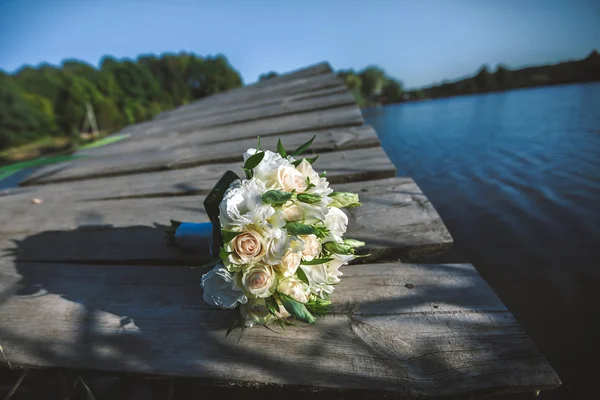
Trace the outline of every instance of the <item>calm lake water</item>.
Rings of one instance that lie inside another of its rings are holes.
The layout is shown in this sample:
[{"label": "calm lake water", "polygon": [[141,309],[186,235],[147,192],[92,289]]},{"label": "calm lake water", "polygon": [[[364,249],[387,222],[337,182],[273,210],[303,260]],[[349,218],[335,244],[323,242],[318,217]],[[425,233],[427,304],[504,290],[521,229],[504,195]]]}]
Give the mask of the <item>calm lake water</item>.
[{"label": "calm lake water", "polygon": [[439,212],[455,240],[455,249],[445,257],[453,261],[467,261],[473,264],[524,327],[551,363],[563,381],[563,388],[553,393],[542,394],[541,398],[590,398],[585,396],[598,378],[597,357],[600,353],[600,131],[600,83],[548,87],[393,105],[363,111],[365,118],[378,132],[385,150],[398,169],[398,176],[412,176]]}]

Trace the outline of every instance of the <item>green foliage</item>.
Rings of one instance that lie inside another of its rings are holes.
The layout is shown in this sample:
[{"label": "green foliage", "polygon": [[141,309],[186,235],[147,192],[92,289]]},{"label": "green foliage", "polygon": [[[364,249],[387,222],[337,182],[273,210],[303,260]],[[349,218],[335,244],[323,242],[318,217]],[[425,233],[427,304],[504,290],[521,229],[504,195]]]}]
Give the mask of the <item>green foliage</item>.
[{"label": "green foliage", "polygon": [[483,92],[487,92],[495,89],[496,84],[494,76],[488,70],[487,66],[482,66],[477,74],[474,79],[479,91]]},{"label": "green foliage", "polygon": [[287,222],[285,226],[285,228],[290,235],[303,235],[316,234],[315,228],[309,225],[304,224],[297,222]]},{"label": "green foliage", "polygon": [[293,198],[293,194],[288,192],[276,190],[269,190],[262,195],[262,201],[275,207],[280,206]]},{"label": "green foliage", "polygon": [[506,89],[511,87],[513,82],[512,81],[512,74],[510,70],[504,66],[502,65],[498,65],[495,74],[495,79],[497,83],[501,89]]},{"label": "green foliage", "polygon": [[271,79],[275,77],[279,76],[276,72],[272,71],[271,71],[270,72],[263,74],[260,75],[258,79],[259,81],[263,81]]},{"label": "green foliage", "polygon": [[282,293],[278,293],[279,298],[282,303],[284,307],[292,316],[298,320],[314,325],[316,323],[316,319],[308,310],[304,304],[297,301],[293,299],[293,298]]},{"label": "green foliage", "polygon": [[72,59],[64,60],[60,66],[42,64],[36,67],[24,67],[12,75],[1,73],[0,98],[0,149],[27,143],[48,135],[65,136],[77,136],[80,132],[87,114],[86,102],[91,104],[100,130],[110,133],[118,130],[126,125],[151,119],[161,112],[203,97],[241,86],[243,82],[238,72],[233,69],[225,57],[221,55],[204,58],[184,52],[178,54],[144,55],[135,60],[119,60],[107,55],[100,60],[100,69],[84,62]]},{"label": "green foliage", "polygon": [[377,95],[381,93],[382,89],[387,82],[387,78],[385,72],[381,69],[374,66],[370,66],[363,70],[359,75],[362,83],[361,87],[361,91],[363,95],[367,98]]}]

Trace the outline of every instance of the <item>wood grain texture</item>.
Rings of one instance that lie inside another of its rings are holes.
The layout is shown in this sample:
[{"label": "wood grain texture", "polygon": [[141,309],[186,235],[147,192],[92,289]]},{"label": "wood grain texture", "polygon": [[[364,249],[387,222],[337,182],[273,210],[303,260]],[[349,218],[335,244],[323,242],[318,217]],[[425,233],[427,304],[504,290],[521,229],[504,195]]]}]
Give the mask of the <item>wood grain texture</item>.
[{"label": "wood grain texture", "polygon": [[[256,147],[258,141],[254,138],[238,140],[224,143],[215,143],[207,144],[189,143],[187,139],[181,143],[181,137],[172,140],[166,141],[161,148],[147,151],[120,153],[81,158],[56,165],[51,165],[41,168],[23,180],[23,184],[30,184],[51,183],[136,173],[176,169],[208,164],[220,163],[241,162],[243,153],[249,148]],[[355,149],[379,146],[379,140],[376,132],[369,126],[361,126],[342,129],[335,129],[326,131],[306,132],[286,135],[283,140],[286,147],[292,150],[311,139],[315,134],[316,137],[310,149],[310,153],[323,153],[345,149]],[[261,147],[275,151],[279,137],[272,136],[261,138]]]},{"label": "wood grain texture", "polygon": [[[199,244],[198,251],[178,252],[165,243],[163,226],[168,225],[170,219],[194,222],[209,222],[202,205],[204,197],[200,196],[104,201],[74,201],[63,196],[59,193],[45,197],[42,204],[36,205],[31,203],[32,194],[27,192],[10,196],[0,197],[0,207],[5,207],[13,212],[0,215],[0,237],[7,240],[0,250],[8,254],[18,253],[19,260],[40,261],[51,261],[129,263],[184,265],[194,262],[200,264],[208,259],[206,251],[208,244]],[[349,217],[347,237],[364,240],[367,245],[363,252],[373,255],[366,260],[394,260],[415,261],[438,254],[451,247],[452,239],[443,222],[415,183],[410,178],[394,178],[385,180],[333,185],[334,190],[359,192],[363,207],[345,210]]]},{"label": "wood grain texture", "polygon": [[[88,199],[127,198],[157,196],[172,196],[196,194],[207,194],[226,170],[231,170],[243,177],[242,162],[202,165],[197,167],[151,173],[136,174],[95,179],[77,182],[69,182],[38,186],[40,196],[48,196],[58,192],[62,197],[74,199]],[[395,175],[395,168],[381,147],[330,152],[315,162],[315,169],[320,172],[327,171],[327,178],[331,184],[359,180],[387,178]]]},{"label": "wood grain texture", "polygon": [[223,106],[257,100],[261,98],[273,98],[282,95],[286,95],[303,93],[321,88],[330,87],[339,83],[328,64],[323,63],[316,66],[297,71],[288,75],[283,75],[273,79],[256,83],[206,97],[186,105],[162,113],[155,119],[167,118],[191,111],[205,110],[217,106]]},{"label": "wood grain texture", "polygon": [[309,112],[251,121],[244,123],[181,132],[174,130],[165,131],[158,135],[138,135],[107,146],[104,150],[96,152],[86,152],[86,154],[103,155],[109,154],[130,153],[149,151],[161,151],[164,146],[168,147],[170,143],[176,141],[181,145],[203,145],[211,143],[224,143],[240,139],[273,136],[281,136],[284,141],[285,136],[292,133],[326,130],[359,126],[363,124],[361,112],[355,105],[351,105],[330,109],[313,111]]},{"label": "wood grain texture", "polygon": [[250,121],[279,117],[287,115],[305,113],[317,110],[322,110],[351,105],[355,105],[355,100],[352,94],[344,88],[340,91],[324,96],[317,92],[314,97],[303,98],[293,101],[282,100],[279,104],[270,105],[234,111],[229,111],[214,109],[214,112],[197,115],[192,112],[181,115],[180,118],[173,118],[162,121],[157,121],[145,128],[144,135],[159,135],[163,133],[175,131],[182,132],[243,123]]},{"label": "wood grain texture", "polygon": [[[202,107],[180,109],[180,108],[171,111],[172,114],[167,115],[159,114],[152,120],[143,124],[156,123],[165,123],[203,116],[213,116],[227,114],[241,113],[253,109],[258,110],[276,106],[285,106],[294,103],[302,102],[307,99],[311,98],[315,99],[348,91],[343,81],[332,75],[328,76],[322,76],[302,82],[297,82],[295,87],[289,90],[267,96],[250,96],[244,101],[236,101],[224,104]],[[128,128],[139,132],[138,126],[136,125]]]},{"label": "wood grain texture", "polygon": [[298,324],[283,331],[271,331],[257,327],[246,329],[238,342],[239,330],[225,338],[225,332],[231,317],[230,311],[212,309],[204,304],[198,283],[202,271],[174,267],[122,266],[103,267],[90,265],[17,263],[4,259],[0,265],[0,316],[0,340],[7,358],[15,366],[80,368],[127,373],[197,377],[234,384],[273,385],[292,388],[300,386],[340,392],[350,395],[362,391],[390,393],[402,398],[473,397],[478,395],[552,389],[560,384],[558,377],[511,315],[470,265],[435,265],[379,264],[344,267],[343,279],[332,299],[336,305],[331,315],[319,319],[316,326]]},{"label": "wood grain texture", "polygon": [[350,94],[345,86],[341,85],[335,87],[278,98],[267,98],[245,103],[235,103],[230,106],[216,107],[205,110],[193,111],[180,114],[173,118],[149,121],[154,123],[146,125],[147,132],[156,127],[178,124],[195,120],[201,126],[213,126],[223,124],[228,124],[301,112],[334,107],[355,103],[354,97]]}]

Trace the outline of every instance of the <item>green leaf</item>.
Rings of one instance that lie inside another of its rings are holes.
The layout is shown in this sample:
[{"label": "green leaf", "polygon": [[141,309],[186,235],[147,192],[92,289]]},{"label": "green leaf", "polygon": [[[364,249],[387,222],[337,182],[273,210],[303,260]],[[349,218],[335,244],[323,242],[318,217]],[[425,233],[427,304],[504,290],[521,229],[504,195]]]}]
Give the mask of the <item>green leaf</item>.
[{"label": "green leaf", "polygon": [[316,319],[308,310],[305,305],[282,293],[279,293],[279,297],[285,309],[293,316],[297,319],[304,322],[314,325],[316,321]]},{"label": "green leaf", "polygon": [[318,155],[312,158],[309,158],[299,159],[291,163],[296,167],[298,167],[302,162],[304,160],[308,161],[311,164],[318,159],[319,156]]},{"label": "green leaf", "polygon": [[265,298],[265,302],[269,311],[272,315],[276,316],[279,311],[279,306],[276,300],[273,296],[269,296],[271,297]]},{"label": "green leaf", "polygon": [[311,164],[313,164],[319,157],[319,155],[316,156],[312,158],[306,158],[307,161]]},{"label": "green leaf", "polygon": [[285,324],[283,320],[282,319],[278,319],[274,321],[280,326],[282,330],[285,330]]},{"label": "green leaf", "polygon": [[219,206],[223,198],[224,194],[233,182],[239,179],[238,175],[231,171],[227,171],[216,184],[206,198],[204,202],[205,210],[213,226],[213,236],[211,254],[217,254],[222,245],[222,240],[219,216]]},{"label": "green leaf", "polygon": [[312,204],[316,204],[321,202],[321,196],[313,194],[303,193],[297,195],[297,200],[298,200],[305,203]]},{"label": "green leaf", "polygon": [[296,273],[297,276],[300,280],[308,285],[310,285],[309,281],[305,273],[302,268],[297,268]]},{"label": "green leaf", "polygon": [[228,243],[232,241],[235,237],[242,233],[243,232],[237,232],[225,230],[221,230],[222,233],[223,243]]},{"label": "green leaf", "polygon": [[236,328],[240,327],[241,325],[241,321],[239,317],[234,319],[229,327],[226,332],[226,337]]},{"label": "green leaf", "polygon": [[294,157],[303,153],[309,148],[313,141],[316,137],[316,135],[314,135],[309,141],[303,144],[294,150],[291,155],[292,156]]},{"label": "green leaf", "polygon": [[315,229],[315,234],[318,238],[322,239],[326,238],[329,234],[329,229],[328,229],[324,226],[316,226],[312,227]]},{"label": "green leaf", "polygon": [[354,254],[354,247],[351,246],[346,244],[334,242],[335,241],[331,241],[323,244],[323,248],[329,252],[335,254],[347,255]]},{"label": "green leaf", "polygon": [[297,222],[290,222],[286,223],[285,228],[288,232],[288,234],[293,235],[304,235],[315,234],[316,232],[314,228],[312,226],[304,224]]},{"label": "green leaf", "polygon": [[219,253],[219,257],[220,255],[221,260],[225,261],[227,260],[229,255],[233,253],[229,252],[227,252],[224,248],[220,248]]},{"label": "green leaf", "polygon": [[321,178],[325,178],[327,173],[325,172],[327,171],[323,171],[323,172],[319,174],[320,179]]},{"label": "green leaf", "polygon": [[245,173],[246,179],[252,179],[253,175],[253,171],[252,169],[242,168],[243,169]]},{"label": "green leaf", "polygon": [[292,199],[293,194],[288,192],[277,190],[269,190],[262,195],[262,201],[265,203],[270,204],[274,206],[279,206]]},{"label": "green leaf", "polygon": [[306,308],[312,313],[318,316],[323,316],[327,314],[328,312],[328,307],[331,303],[332,302],[327,299],[322,299],[317,297],[315,300],[309,301],[309,302],[305,304]]},{"label": "green leaf", "polygon": [[281,139],[278,139],[277,147],[277,151],[281,157],[285,158],[287,157],[287,153],[281,141]]},{"label": "green leaf", "polygon": [[263,159],[266,153],[262,152],[258,152],[247,159],[243,167],[245,169],[252,169],[256,167]]},{"label": "green leaf", "polygon": [[314,260],[308,261],[303,260],[301,263],[301,265],[317,265],[326,263],[334,259],[332,258],[323,258],[319,259],[315,258]]}]

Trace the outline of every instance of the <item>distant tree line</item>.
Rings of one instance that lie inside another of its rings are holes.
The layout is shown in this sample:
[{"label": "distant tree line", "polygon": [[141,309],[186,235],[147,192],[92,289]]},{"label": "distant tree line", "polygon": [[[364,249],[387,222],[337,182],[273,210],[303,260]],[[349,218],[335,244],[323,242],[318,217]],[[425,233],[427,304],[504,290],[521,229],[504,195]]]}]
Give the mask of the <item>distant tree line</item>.
[{"label": "distant tree line", "polygon": [[150,119],[161,111],[170,109],[200,98],[241,86],[242,82],[240,74],[232,67],[224,56],[202,57],[193,54],[182,53],[178,54],[165,54],[159,57],[152,55],[143,55],[134,60],[119,60],[107,56],[101,60],[99,68],[78,60],[66,60],[59,66],[44,64],[37,67],[24,67],[12,75],[0,71],[0,149],[33,141],[44,136],[77,136],[80,132],[86,113],[86,103],[91,104],[100,130],[111,132],[130,124]]},{"label": "distant tree line", "polygon": [[487,66],[482,66],[474,76],[454,82],[448,82],[420,89],[410,90],[405,90],[401,82],[390,77],[380,68],[372,66],[357,72],[353,70],[342,70],[338,72],[338,76],[345,81],[346,85],[354,94],[360,106],[368,106],[454,96],[459,95],[483,93],[528,87],[566,83],[600,81],[600,56],[595,49],[583,60],[564,62],[558,64],[532,67],[514,70],[502,65],[498,65],[495,71],[491,72]]},{"label": "distant tree line", "polygon": [[559,64],[530,67],[512,70],[503,65],[498,65],[493,73],[487,66],[482,66],[474,76],[454,82],[448,82],[416,90],[408,91],[402,101],[407,101],[446,97],[461,95],[493,92],[521,88],[569,83],[582,82],[600,81],[600,55],[595,49],[585,59],[558,63]]}]

